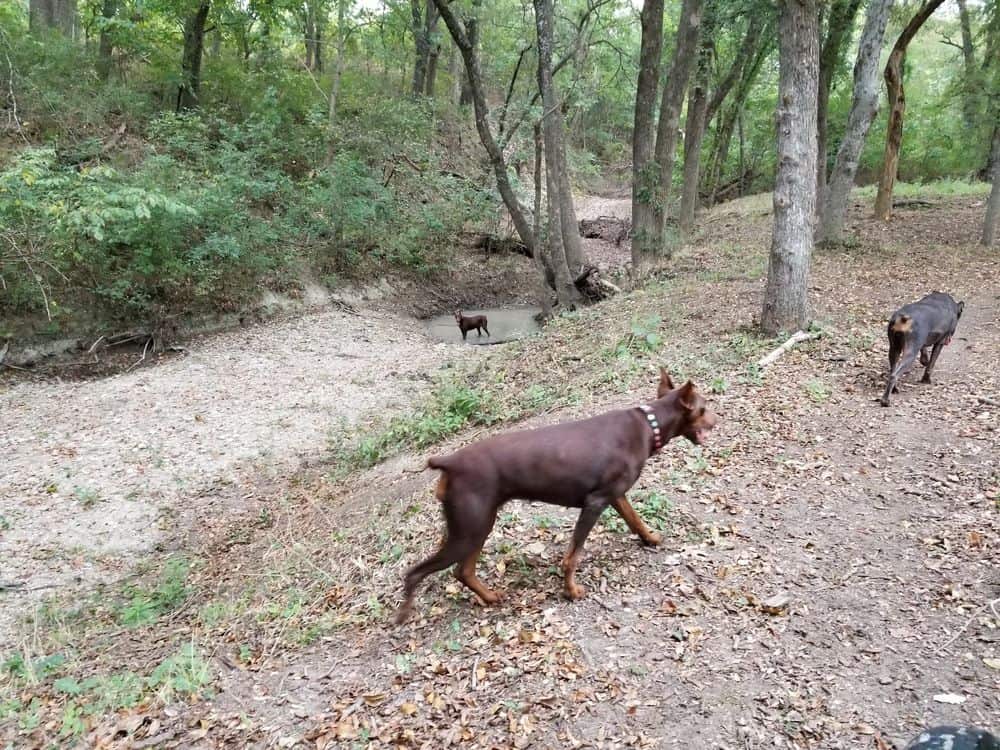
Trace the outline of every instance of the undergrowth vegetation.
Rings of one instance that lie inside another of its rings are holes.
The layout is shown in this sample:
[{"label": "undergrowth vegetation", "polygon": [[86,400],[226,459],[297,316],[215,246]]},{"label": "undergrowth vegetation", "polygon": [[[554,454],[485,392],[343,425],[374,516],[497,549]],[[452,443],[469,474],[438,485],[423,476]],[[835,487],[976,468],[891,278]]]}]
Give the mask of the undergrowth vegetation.
[{"label": "undergrowth vegetation", "polygon": [[[443,115],[428,102],[371,99],[350,107],[334,144],[327,144],[325,104],[311,93],[312,82],[279,64],[248,70],[223,65],[213,93],[220,100],[215,107],[176,114],[159,108],[154,91],[111,84],[91,98],[71,80],[88,61],[85,51],[55,39],[40,40],[8,33],[23,81],[21,106],[39,117],[28,123],[40,140],[0,159],[0,220],[5,248],[0,255],[0,317],[42,319],[48,332],[82,321],[156,324],[198,311],[244,309],[263,288],[295,293],[305,278],[332,283],[343,277],[372,275],[389,267],[422,271],[438,264],[467,222],[481,221],[493,204],[490,193],[461,175],[466,162],[439,134]],[[75,92],[56,108],[43,92]],[[101,127],[109,125],[115,130],[109,139]]]}]

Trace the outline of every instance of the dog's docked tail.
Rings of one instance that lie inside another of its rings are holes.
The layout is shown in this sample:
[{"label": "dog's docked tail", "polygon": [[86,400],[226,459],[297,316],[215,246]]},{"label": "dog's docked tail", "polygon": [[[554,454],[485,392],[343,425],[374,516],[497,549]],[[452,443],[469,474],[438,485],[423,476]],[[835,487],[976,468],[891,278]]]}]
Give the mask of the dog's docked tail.
[{"label": "dog's docked tail", "polygon": [[912,317],[906,314],[899,314],[890,321],[889,328],[891,334],[904,334],[910,331],[912,327]]},{"label": "dog's docked tail", "polygon": [[439,501],[444,502],[446,498],[447,493],[449,461],[450,456],[439,456],[428,459],[427,464],[428,468],[441,471],[442,472],[437,483],[435,490],[435,496]]}]

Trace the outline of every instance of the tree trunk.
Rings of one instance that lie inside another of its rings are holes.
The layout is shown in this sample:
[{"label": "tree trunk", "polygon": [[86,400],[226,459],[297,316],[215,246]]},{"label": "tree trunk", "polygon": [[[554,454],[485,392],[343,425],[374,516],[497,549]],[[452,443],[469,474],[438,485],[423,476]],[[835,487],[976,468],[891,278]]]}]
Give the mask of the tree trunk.
[{"label": "tree trunk", "polygon": [[649,166],[648,184],[653,187],[646,199],[649,210],[644,209],[638,217],[633,216],[633,233],[632,258],[634,271],[641,274],[644,267],[651,265],[656,257],[665,252],[664,239],[666,208],[672,181],[680,113],[698,46],[703,4],[703,0],[683,0],[674,49],[663,86],[653,161]]},{"label": "tree trunk", "polygon": [[201,81],[200,77],[204,43],[204,34],[206,22],[210,8],[210,0],[202,0],[196,12],[186,19],[184,27],[184,43],[182,59],[182,82],[178,90],[177,111],[198,107],[198,99]]},{"label": "tree trunk", "polygon": [[579,297],[570,268],[577,273],[582,263],[574,254],[572,242],[574,237],[579,247],[579,232],[574,213],[571,221],[566,208],[572,213],[572,193],[566,194],[569,184],[566,172],[561,104],[556,94],[552,74],[553,21],[552,0],[534,0],[538,57],[537,79],[543,107],[542,128],[546,166],[546,177],[548,212],[548,243],[550,260],[555,277],[557,299],[564,309],[572,309]]},{"label": "tree trunk", "polygon": [[324,69],[323,54],[323,18],[322,15],[315,20],[314,31],[315,35],[313,51],[314,56],[313,60],[315,71],[322,73]]},{"label": "tree trunk", "polygon": [[309,0],[306,0],[303,12],[303,38],[305,49],[305,67],[310,70],[314,68],[315,28],[315,15],[313,3]]},{"label": "tree trunk", "polygon": [[435,91],[437,71],[441,48],[440,44],[432,41],[432,45],[429,55],[425,87],[425,95],[433,99]]},{"label": "tree trunk", "polygon": [[632,200],[633,243],[632,248],[633,265],[637,268],[643,258],[658,251],[659,240],[655,232],[655,213],[654,204],[658,189],[659,177],[654,155],[655,142],[654,116],[659,86],[660,64],[662,49],[664,2],[660,0],[645,0],[641,13],[641,35],[638,76],[634,114],[633,143]]},{"label": "tree trunk", "polygon": [[[533,176],[534,184],[533,209],[533,235],[537,238],[541,237],[542,190],[543,172],[543,139],[541,122],[537,122],[534,127],[533,139],[534,145],[534,172]],[[540,305],[542,317],[546,319],[551,316],[550,287],[550,275],[545,255],[541,250],[541,242],[536,245],[533,259],[536,269],[539,288],[536,295]],[[554,274],[551,274],[551,287],[555,286]]]},{"label": "tree trunk", "polygon": [[871,0],[867,9],[865,22],[860,39],[854,71],[852,103],[845,131],[828,184],[823,193],[823,201],[817,238],[821,242],[837,242],[842,236],[849,198],[868,131],[878,111],[879,100],[878,79],[878,67],[880,52],[893,0]]},{"label": "tree trunk", "polygon": [[[479,22],[477,17],[474,15],[467,20],[468,37],[473,49],[478,57],[478,53],[480,44],[479,35]],[[466,75],[462,82],[461,94],[459,100],[460,106],[465,106],[474,105],[474,95],[471,82],[466,71]],[[478,3],[473,1],[474,14],[478,8]]]},{"label": "tree trunk", "polygon": [[827,124],[829,100],[833,77],[841,62],[843,51],[849,42],[861,0],[835,0],[831,10],[826,37],[821,49],[818,88],[817,127],[817,206],[821,205],[827,180]]},{"label": "tree trunk", "polygon": [[[722,178],[729,152],[733,134],[740,119],[747,99],[764,61],[771,55],[774,43],[773,28],[769,28],[763,42],[759,44],[750,63],[743,68],[739,83],[736,88],[732,101],[717,124],[716,135],[709,167],[705,193],[709,195],[708,204],[713,206],[716,201],[716,191]],[[744,175],[742,163],[738,175]]]},{"label": "tree trunk", "polygon": [[449,60],[449,73],[451,80],[451,92],[450,99],[455,106],[459,106],[461,102],[464,74],[461,55],[457,47],[452,44]]},{"label": "tree trunk", "polygon": [[753,14],[750,19],[740,47],[733,60],[728,71],[713,92],[706,111],[706,126],[712,121],[737,81],[742,81],[743,74],[751,60],[755,59],[755,52],[768,45],[761,45],[760,41],[765,29],[768,25],[765,21],[765,17],[761,14]]},{"label": "tree trunk", "polygon": [[978,92],[975,87],[976,75],[976,65],[972,31],[970,18],[967,7],[966,0],[957,0],[960,20],[964,68],[963,105],[963,117],[966,127],[971,130],[976,127],[977,113],[976,100]]},{"label": "tree trunk", "polygon": [[908,44],[933,12],[942,4],[944,0],[926,0],[924,4],[903,30],[890,54],[884,73],[888,93],[889,113],[885,150],[881,175],[875,203],[875,217],[887,222],[891,216],[892,202],[892,195],[898,170],[899,153],[902,141],[905,110],[905,93],[903,85],[903,67]]},{"label": "tree trunk", "polygon": [[684,138],[684,157],[682,191],[678,219],[678,224],[681,234],[687,236],[693,232],[698,199],[701,146],[706,125],[708,106],[708,88],[710,79],[713,44],[711,31],[707,23],[702,38],[693,88],[689,92]]},{"label": "tree trunk", "polygon": [[993,132],[991,151],[991,159],[993,167],[992,178],[992,185],[985,215],[981,243],[987,247],[993,247],[996,241],[997,228],[1000,221],[1000,127],[996,127]]},{"label": "tree trunk", "polygon": [[337,118],[337,108],[345,59],[345,50],[347,34],[347,11],[350,0],[337,0],[337,25],[336,29],[334,69],[332,74],[331,87],[328,103],[328,138],[327,163],[332,162],[335,152],[335,138]]},{"label": "tree trunk", "polygon": [[426,14],[423,10],[424,0],[410,0],[412,30],[415,46],[415,55],[411,91],[412,96],[416,97],[422,95],[425,89],[427,68],[429,55],[430,43],[429,37],[426,32],[425,18]]},{"label": "tree trunk", "polygon": [[[433,0],[453,40],[460,51],[464,62],[475,114],[476,128],[494,171],[499,193],[510,215],[520,239],[530,251],[536,254],[541,252],[532,228],[524,214],[511,184],[503,151],[499,148],[491,129],[475,39],[471,38],[467,28],[454,13],[449,0]],[[539,304],[544,307],[546,301],[539,298]]]},{"label": "tree trunk", "polygon": [[97,72],[100,80],[105,81],[109,78],[113,61],[113,43],[111,34],[108,26],[115,16],[117,11],[117,0],[104,0],[102,6],[102,26],[100,32]]},{"label": "tree trunk", "polygon": [[29,0],[29,30],[34,33],[55,29],[59,31],[68,38],[75,38],[78,24],[77,5],[76,0]]},{"label": "tree trunk", "polygon": [[816,181],[816,117],[819,56],[817,0],[779,0],[779,50],[780,66],[777,117],[777,146],[778,166],[773,197],[774,223],[766,288],[761,319],[762,329],[770,335],[805,328],[808,324],[807,290],[815,213]]}]

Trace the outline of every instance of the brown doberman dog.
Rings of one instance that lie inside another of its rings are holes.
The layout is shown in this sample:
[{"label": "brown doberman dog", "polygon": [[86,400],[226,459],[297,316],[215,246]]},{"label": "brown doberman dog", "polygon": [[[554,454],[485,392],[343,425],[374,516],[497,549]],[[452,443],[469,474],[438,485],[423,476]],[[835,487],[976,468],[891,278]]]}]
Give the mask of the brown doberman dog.
[{"label": "brown doberman dog", "polygon": [[442,471],[436,490],[448,526],[445,541],[435,554],[410,569],[404,579],[404,600],[395,619],[401,624],[411,615],[416,588],[427,575],[458,563],[454,575],[488,605],[498,602],[501,595],[487,588],[475,573],[476,563],[501,506],[514,498],[581,509],[562,567],[565,577],[565,595],[573,601],[585,595],[584,589],[575,582],[575,573],[589,532],[607,507],[612,506],[646,545],[659,545],[660,536],[649,530],[624,496],[639,476],[647,460],[674,437],[682,436],[699,446],[718,420],[690,380],[677,389],[662,368],[656,400],[647,405],[609,412],[588,419],[496,436],[473,444],[446,456],[430,458],[428,467]]},{"label": "brown doberman dog", "polygon": [[491,335],[488,330],[487,325],[487,317],[484,315],[464,316],[460,310],[455,310],[454,315],[455,319],[462,334],[463,341],[466,340],[467,333],[475,328],[477,335],[481,336],[484,330],[489,337]]}]

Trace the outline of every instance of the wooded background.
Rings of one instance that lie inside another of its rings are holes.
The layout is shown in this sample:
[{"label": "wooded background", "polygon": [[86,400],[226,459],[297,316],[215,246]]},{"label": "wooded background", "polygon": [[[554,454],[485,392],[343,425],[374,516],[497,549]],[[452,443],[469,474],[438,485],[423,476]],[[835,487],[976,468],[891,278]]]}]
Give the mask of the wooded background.
[{"label": "wooded background", "polygon": [[[330,284],[396,269],[434,270],[469,248],[461,239],[470,226],[493,232],[502,213],[536,259],[542,307],[575,305],[579,294],[572,281],[584,266],[573,192],[632,189],[632,275],[666,263],[676,242],[697,230],[698,209],[754,192],[775,190],[775,236],[762,322],[772,332],[808,323],[805,287],[813,239],[839,242],[852,184],[879,184],[872,211],[890,221],[894,183],[945,180],[955,192],[991,177],[1000,162],[1000,3],[968,0],[870,1],[574,0],[249,0],[32,0],[0,5],[0,92],[0,315],[57,330],[89,320],[156,321],[185,310],[237,310],[254,290],[294,288],[306,275]],[[993,243],[999,201],[994,190],[982,240]]]}]

